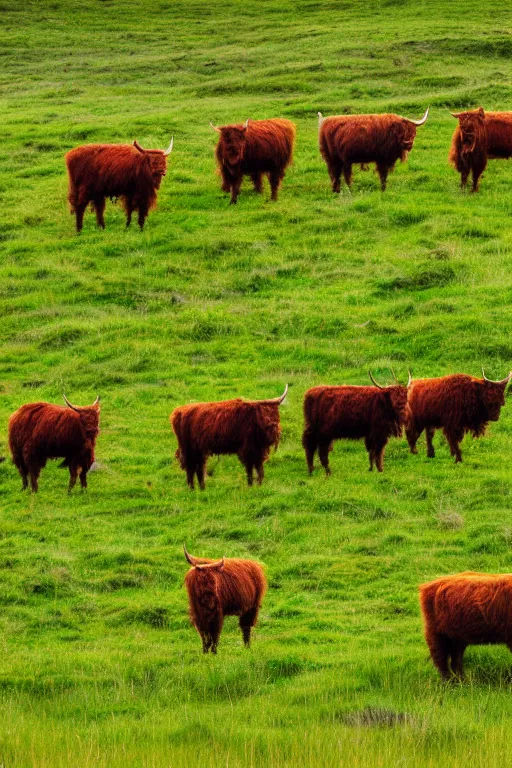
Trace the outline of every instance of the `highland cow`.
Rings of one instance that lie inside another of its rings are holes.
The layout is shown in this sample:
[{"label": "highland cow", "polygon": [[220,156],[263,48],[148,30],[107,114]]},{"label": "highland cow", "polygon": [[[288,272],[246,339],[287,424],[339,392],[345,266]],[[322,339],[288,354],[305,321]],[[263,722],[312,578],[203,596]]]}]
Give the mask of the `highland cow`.
[{"label": "highland cow", "polygon": [[388,173],[393,170],[398,160],[405,161],[409,152],[413,146],[417,128],[426,122],[429,110],[428,108],[421,120],[412,120],[393,114],[350,115],[325,117],[319,112],[319,137],[320,151],[326,163],[334,192],[339,193],[342,173],[349,189],[352,181],[352,164],[359,164],[363,167],[370,163],[375,163],[383,192],[386,188]]},{"label": "highland cow", "polygon": [[424,623],[426,640],[432,660],[444,680],[450,679],[451,674],[463,679],[463,655],[467,645],[480,644],[506,644],[512,652],[512,574],[494,575],[471,572],[464,572],[459,574],[442,577],[434,581],[420,586],[420,600]]},{"label": "highland cow", "polygon": [[451,455],[455,457],[455,463],[463,461],[459,445],[467,432],[471,432],[474,438],[484,435],[489,421],[498,421],[501,409],[505,403],[504,396],[507,385],[512,376],[512,371],[505,379],[496,382],[486,378],[482,369],[483,378],[479,379],[465,374],[457,374],[431,379],[414,380],[409,387],[405,430],[408,443],[412,454],[417,453],[416,444],[421,433],[426,430],[427,456],[433,458],[435,453],[432,440],[436,429],[442,429],[449,444]]},{"label": "highland cow", "polygon": [[104,214],[106,198],[119,198],[127,215],[126,225],[130,226],[132,211],[138,211],[138,223],[142,231],[148,212],[156,206],[157,193],[167,169],[167,157],[172,152],[173,142],[172,138],[168,150],[145,150],[135,141],[130,145],[117,145],[101,144],[80,146],[68,152],[65,156],[69,179],[68,199],[71,207],[71,212],[75,214],[77,232],[81,232],[85,210],[89,202],[96,213],[98,227],[105,228]]},{"label": "highland cow", "polygon": [[249,485],[253,485],[253,471],[256,470],[258,485],[262,482],[264,475],[263,464],[268,458],[272,445],[277,449],[281,432],[279,413],[279,407],[286,397],[288,384],[282,396],[274,399],[254,401],[239,399],[209,403],[197,403],[178,407],[171,414],[170,421],[179,445],[176,455],[182,469],[186,471],[189,488],[194,489],[194,476],[196,475],[200,488],[204,489],[204,480],[206,460],[211,455],[236,454],[246,470]]},{"label": "highland cow", "polygon": [[480,106],[480,109],[451,114],[460,122],[453,134],[449,155],[449,161],[461,176],[461,188],[465,188],[470,172],[472,175],[472,193],[478,190],[480,178],[486,168],[488,159],[507,159],[512,157],[512,112],[486,112]]},{"label": "highland cow", "polygon": [[188,591],[190,618],[201,637],[204,653],[217,653],[217,647],[225,616],[238,616],[245,646],[250,647],[251,630],[256,624],[260,607],[267,585],[262,566],[255,561],[223,558],[218,561],[190,556],[184,546],[185,557],[192,567],[185,576],[185,584]]},{"label": "highland cow", "polygon": [[327,475],[331,473],[329,465],[329,453],[332,449],[333,441],[339,439],[364,439],[370,462],[370,471],[376,466],[379,472],[383,472],[383,460],[385,447],[391,436],[399,437],[402,433],[407,399],[407,387],[399,384],[383,387],[377,384],[370,373],[370,377],[375,386],[319,386],[311,388],[305,393],[304,402],[305,427],[302,440],[310,475],[314,468],[314,458],[316,450]]},{"label": "highland cow", "polygon": [[68,466],[70,475],[69,492],[73,488],[79,475],[82,488],[87,488],[87,474],[94,461],[95,442],[99,429],[100,406],[98,397],[91,406],[79,407],[72,405],[64,395],[66,407],[40,402],[23,405],[9,418],[9,444],[13,461],[22,477],[23,489],[27,489],[29,476],[33,493],[38,491],[38,478],[48,459],[63,458],[62,466]]},{"label": "highland cow", "polygon": [[278,191],[286,170],[291,162],[296,132],[296,127],[290,120],[278,119],[247,121],[242,125],[238,124],[217,127],[210,123],[211,127],[220,134],[215,154],[222,179],[222,190],[227,193],[231,193],[231,204],[236,204],[244,175],[250,176],[257,193],[262,192],[262,178],[264,174],[268,177],[271,188],[271,199],[276,201]]}]

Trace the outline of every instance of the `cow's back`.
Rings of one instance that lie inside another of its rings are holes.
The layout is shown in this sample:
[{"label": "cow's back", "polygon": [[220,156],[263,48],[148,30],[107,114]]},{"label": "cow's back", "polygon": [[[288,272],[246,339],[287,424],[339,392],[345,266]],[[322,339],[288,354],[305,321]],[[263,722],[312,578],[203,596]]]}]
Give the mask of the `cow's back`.
[{"label": "cow's back", "polygon": [[485,123],[487,138],[487,148],[488,156],[492,159],[508,158],[512,156],[512,112],[485,112]]},{"label": "cow's back", "polygon": [[371,431],[373,422],[378,409],[379,390],[373,387],[345,385],[347,386],[324,386],[314,387],[308,390],[305,395],[304,408],[306,423],[308,427],[327,439],[364,437]]},{"label": "cow's back", "polygon": [[295,126],[291,121],[279,118],[266,120],[254,121],[249,122],[246,137],[246,146],[243,164],[245,173],[279,170],[283,170],[291,163],[296,130]]}]

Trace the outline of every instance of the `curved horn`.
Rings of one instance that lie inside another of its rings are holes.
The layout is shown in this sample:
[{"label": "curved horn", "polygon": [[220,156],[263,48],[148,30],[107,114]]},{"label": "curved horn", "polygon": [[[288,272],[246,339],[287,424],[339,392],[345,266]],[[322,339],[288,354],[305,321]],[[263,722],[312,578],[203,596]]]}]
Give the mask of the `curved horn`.
[{"label": "curved horn", "polygon": [[72,409],[76,411],[78,411],[78,408],[72,405],[68,399],[66,398],[65,394],[63,394],[63,398],[67,406]]},{"label": "curved horn", "polygon": [[376,382],[370,370],[369,372],[369,376],[371,380],[375,386],[381,389],[383,389],[383,387]]},{"label": "curved horn", "polygon": [[260,400],[256,402],[264,404],[275,404],[280,405],[284,400],[285,399],[288,392],[288,384],[286,384],[284,392],[282,396],[276,398],[264,400]]},{"label": "curved horn", "polygon": [[458,119],[461,113],[450,113],[452,117],[455,117],[453,118]]},{"label": "curved horn", "polygon": [[415,124],[416,126],[420,126],[424,124],[426,121],[428,117],[429,111],[429,107],[428,107],[422,118],[419,120],[413,120],[408,118],[404,118],[409,122]]},{"label": "curved horn", "polygon": [[412,382],[412,375],[410,370],[408,368],[408,380],[407,387],[409,387]]},{"label": "curved horn", "polygon": [[318,114],[319,127],[321,127],[325,119],[322,115],[322,113],[320,112],[316,113]]},{"label": "curved horn", "polygon": [[248,118],[245,122],[243,126],[244,130],[246,130],[248,126],[250,118]]},{"label": "curved horn", "polygon": [[186,548],[186,547],[185,543],[183,546],[184,550],[184,554],[187,561],[187,562],[193,566],[197,565],[196,564],[195,558],[189,555],[189,554]]},{"label": "curved horn", "polygon": [[390,369],[392,374],[395,382],[397,383],[395,384],[399,384],[398,380],[393,369],[391,367]]},{"label": "curved horn", "polygon": [[133,145],[139,152],[144,153],[145,151],[138,142],[137,140],[134,140]]},{"label": "curved horn", "polygon": [[173,147],[173,138],[172,136],[168,149],[163,152],[164,156],[167,156],[171,154]]},{"label": "curved horn", "polygon": [[195,567],[199,570],[204,570],[216,568],[223,568],[225,563],[225,556],[220,560],[209,563],[204,563],[196,564]]},{"label": "curved horn", "polygon": [[485,375],[483,367],[482,366],[482,370],[483,380],[490,383],[499,384],[507,384],[510,380],[512,377],[512,371],[510,372],[509,372],[508,376],[504,378],[505,379],[499,381],[495,381],[488,379]]},{"label": "curved horn", "polygon": [[98,395],[95,400],[93,404],[93,407],[97,405],[99,405],[100,401],[100,396]]},{"label": "curved horn", "polygon": [[210,123],[209,124],[212,129],[217,132],[220,132],[221,130],[220,128],[216,126],[210,121]]}]

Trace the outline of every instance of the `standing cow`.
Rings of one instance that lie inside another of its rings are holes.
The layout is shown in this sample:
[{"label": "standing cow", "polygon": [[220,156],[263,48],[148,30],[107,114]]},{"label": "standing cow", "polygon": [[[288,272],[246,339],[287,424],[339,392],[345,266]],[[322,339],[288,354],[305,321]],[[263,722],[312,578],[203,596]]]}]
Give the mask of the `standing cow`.
[{"label": "standing cow", "polygon": [[460,121],[453,135],[449,155],[449,161],[461,175],[461,187],[465,189],[470,172],[472,175],[472,192],[477,192],[479,185],[479,180],[487,165],[488,159],[507,159],[512,157],[512,112],[485,112],[481,107],[477,109],[453,114],[451,115]]},{"label": "standing cow", "polygon": [[87,473],[93,464],[95,444],[99,429],[100,406],[98,397],[91,406],[81,407],[73,406],[64,395],[66,407],[40,402],[23,405],[9,418],[9,444],[13,460],[23,480],[23,489],[27,488],[29,475],[32,492],[37,492],[39,474],[45,466],[48,459],[63,458],[62,466],[68,466],[70,475],[69,492],[73,488],[79,475],[82,488],[87,488]]},{"label": "standing cow", "polygon": [[120,199],[127,216],[126,225],[130,226],[132,211],[138,211],[138,222],[142,231],[149,210],[156,206],[157,193],[167,169],[167,158],[172,151],[173,139],[172,139],[167,150],[145,150],[135,141],[130,145],[92,144],[78,147],[68,152],[65,156],[69,179],[68,199],[71,207],[71,212],[75,214],[77,232],[81,232],[85,210],[89,202],[96,213],[98,226],[105,229],[104,214],[106,197]]},{"label": "standing cow", "polygon": [[187,474],[187,482],[190,488],[194,489],[194,476],[196,475],[200,488],[204,489],[204,480],[206,460],[211,455],[236,454],[246,469],[248,484],[253,485],[253,470],[257,471],[257,481],[260,485],[264,477],[263,464],[268,458],[272,445],[277,449],[281,432],[279,412],[279,407],[285,399],[288,389],[286,385],[283,395],[274,399],[255,401],[248,401],[240,399],[209,403],[198,403],[177,407],[170,416],[171,425],[178,441],[176,457]]},{"label": "standing cow", "polygon": [[364,439],[370,462],[370,472],[375,464],[379,472],[383,472],[383,461],[385,446],[391,436],[401,436],[407,400],[407,387],[399,384],[383,387],[376,383],[370,372],[370,377],[375,386],[319,386],[311,388],[305,393],[304,402],[305,427],[302,440],[310,475],[314,468],[314,457],[316,450],[327,475],[330,474],[329,455],[334,439]]},{"label": "standing cow", "polygon": [[244,175],[250,176],[256,191],[262,193],[262,175],[267,174],[271,188],[271,199],[276,200],[279,187],[292,158],[296,129],[295,125],[289,120],[276,118],[265,120],[248,120],[244,123],[217,127],[210,123],[211,127],[220,134],[215,153],[222,180],[222,190],[231,194],[231,204],[236,204]]},{"label": "standing cow", "polygon": [[192,567],[185,576],[185,583],[189,598],[189,610],[191,620],[201,637],[205,654],[209,651],[215,654],[225,616],[238,616],[245,646],[250,647],[251,630],[256,624],[260,607],[267,585],[263,569],[259,563],[251,560],[226,558],[216,561],[204,558],[191,557],[184,546],[185,558]]},{"label": "standing cow", "polygon": [[393,170],[397,160],[406,161],[408,152],[412,149],[417,128],[426,122],[429,110],[428,108],[421,120],[412,120],[393,114],[350,115],[325,117],[319,112],[319,137],[320,151],[326,163],[331,180],[333,192],[339,193],[341,174],[350,189],[352,178],[352,165],[375,163],[383,192],[386,188],[388,173]]},{"label": "standing cow", "polygon": [[436,429],[442,429],[450,447],[450,451],[456,463],[463,461],[459,445],[465,434],[471,432],[474,438],[484,435],[489,421],[498,421],[501,409],[505,403],[504,396],[506,388],[512,376],[512,372],[502,381],[492,381],[486,378],[482,368],[483,379],[479,379],[465,374],[455,374],[438,378],[414,380],[409,387],[406,426],[405,430],[411,453],[417,453],[416,444],[419,436],[425,429],[427,446],[427,456],[432,459],[435,455],[432,439]]}]

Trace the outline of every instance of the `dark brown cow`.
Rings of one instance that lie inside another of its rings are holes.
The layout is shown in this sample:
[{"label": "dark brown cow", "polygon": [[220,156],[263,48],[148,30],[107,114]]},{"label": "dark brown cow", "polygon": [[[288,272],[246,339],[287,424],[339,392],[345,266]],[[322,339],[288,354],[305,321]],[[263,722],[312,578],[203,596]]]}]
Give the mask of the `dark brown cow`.
[{"label": "dark brown cow", "polygon": [[331,180],[333,193],[340,193],[340,181],[342,173],[349,189],[352,181],[352,164],[358,164],[365,166],[369,163],[375,163],[380,180],[382,192],[386,189],[387,177],[399,159],[405,162],[408,152],[412,149],[417,127],[424,124],[427,120],[429,109],[427,109],[423,117],[417,121],[390,114],[349,115],[325,117],[319,112],[319,141],[321,154],[326,163]]},{"label": "dark brown cow", "polygon": [[391,436],[401,436],[407,400],[407,387],[399,384],[383,387],[377,384],[370,374],[375,386],[319,386],[311,388],[305,393],[304,402],[305,427],[302,442],[305,451],[309,474],[314,470],[314,456],[317,449],[321,464],[329,476],[329,455],[334,439],[364,439],[370,462],[370,472],[375,464],[379,472],[383,472],[383,459],[385,447]]},{"label": "dark brown cow", "polygon": [[238,615],[245,646],[249,648],[252,628],[256,624],[260,607],[267,585],[262,565],[250,560],[222,558],[220,561],[191,557],[184,546],[185,557],[192,567],[185,576],[185,584],[188,592],[190,618],[201,637],[204,653],[217,653],[217,646],[225,616]]},{"label": "dark brown cow", "polygon": [[503,404],[506,387],[512,376],[512,372],[503,380],[495,382],[486,378],[482,369],[483,378],[479,379],[465,374],[455,374],[438,378],[414,380],[409,386],[406,423],[406,436],[412,453],[417,453],[416,444],[419,436],[425,429],[427,445],[427,456],[432,459],[435,455],[432,440],[436,429],[442,429],[450,447],[451,455],[455,457],[456,463],[463,460],[459,446],[465,434],[469,432],[476,438],[484,434],[489,421],[498,421]]},{"label": "dark brown cow", "polygon": [[168,150],[145,150],[135,141],[130,145],[95,144],[76,147],[65,155],[69,179],[68,199],[71,207],[71,212],[76,215],[76,228],[79,233],[82,228],[84,213],[89,201],[96,213],[98,226],[105,229],[104,214],[106,197],[119,198],[125,210],[127,218],[126,225],[130,225],[132,212],[138,210],[138,224],[142,231],[147,214],[156,204],[157,192],[167,169],[167,157],[172,152],[173,142],[172,138]]},{"label": "dark brown cow", "polygon": [[463,653],[469,644],[506,644],[512,652],[512,574],[494,575],[471,572],[464,572],[459,574],[442,577],[434,581],[420,586],[420,600],[424,621],[425,635],[432,659],[444,680],[449,679],[452,674],[462,679],[463,675]]},{"label": "dark brown cow", "polygon": [[296,131],[295,125],[289,120],[276,118],[265,120],[248,120],[244,123],[217,127],[210,123],[211,127],[220,134],[215,154],[222,179],[222,190],[231,194],[231,205],[236,203],[244,175],[250,176],[256,191],[262,193],[262,175],[267,175],[271,188],[271,199],[276,200],[279,187],[284,176],[286,169],[291,162]]},{"label": "dark brown cow", "polygon": [[257,481],[260,485],[264,476],[263,464],[267,459],[272,445],[277,448],[281,432],[279,413],[279,407],[286,397],[288,386],[286,386],[284,393],[281,397],[269,400],[251,401],[240,399],[209,403],[197,403],[178,407],[171,413],[170,422],[179,444],[176,454],[182,469],[186,471],[189,488],[194,489],[194,478],[196,474],[201,489],[204,489],[204,477],[206,460],[210,455],[237,454],[247,473],[248,484],[253,485],[253,469],[257,471]]},{"label": "dark brown cow", "polygon": [[78,475],[82,487],[87,488],[87,473],[93,464],[95,443],[98,434],[100,413],[99,396],[91,406],[78,407],[71,404],[64,396],[67,407],[41,402],[23,405],[9,418],[9,444],[13,460],[23,480],[23,489],[27,488],[29,475],[32,491],[37,492],[39,474],[45,466],[48,459],[64,458],[62,465],[69,467],[70,478],[69,490],[73,489]]},{"label": "dark brown cow", "polygon": [[453,135],[449,155],[449,161],[461,175],[461,187],[465,188],[470,172],[472,175],[472,192],[477,192],[479,185],[479,180],[487,165],[488,159],[507,159],[512,157],[512,112],[486,112],[480,107],[479,109],[451,114],[460,122]]}]

